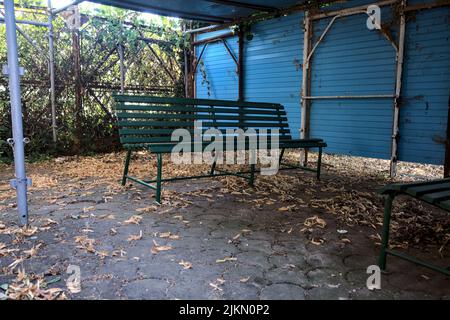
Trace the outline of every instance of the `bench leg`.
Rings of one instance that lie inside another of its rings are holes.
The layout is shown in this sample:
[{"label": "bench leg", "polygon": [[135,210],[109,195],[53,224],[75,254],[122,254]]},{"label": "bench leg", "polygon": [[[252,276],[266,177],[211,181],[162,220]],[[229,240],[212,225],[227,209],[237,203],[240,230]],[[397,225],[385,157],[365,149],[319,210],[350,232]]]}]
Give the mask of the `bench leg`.
[{"label": "bench leg", "polygon": [[127,178],[127,176],[129,169],[129,165],[131,157],[131,150],[128,150],[127,153],[125,161],[125,165],[123,174],[122,183],[120,183],[124,186],[125,186]]},{"label": "bench leg", "polygon": [[391,217],[392,205],[395,195],[393,194],[389,194],[385,201],[384,212],[384,217],[382,233],[382,239],[379,260],[379,266],[381,270],[385,270],[386,268],[386,261],[387,255],[386,250],[388,249],[389,239],[389,235],[390,223]]},{"label": "bench leg", "polygon": [[251,164],[250,167],[251,171],[250,169],[249,185],[252,187],[254,186],[254,182],[255,170],[255,164]]},{"label": "bench leg", "polygon": [[157,164],[156,191],[155,201],[159,204],[161,204],[161,186],[162,180],[161,182],[162,176],[162,155],[161,153],[157,153],[156,155],[157,159]]},{"label": "bench leg", "polygon": [[320,180],[321,171],[322,155],[322,147],[319,147],[318,159],[317,164],[317,173],[316,171],[317,176],[317,180]]},{"label": "bench leg", "polygon": [[215,172],[216,164],[217,156],[218,155],[214,154],[214,160],[211,166],[210,175],[213,176]]},{"label": "bench leg", "polygon": [[286,149],[282,148],[280,153],[279,160],[279,166],[281,166],[282,159],[284,155],[285,150]]}]

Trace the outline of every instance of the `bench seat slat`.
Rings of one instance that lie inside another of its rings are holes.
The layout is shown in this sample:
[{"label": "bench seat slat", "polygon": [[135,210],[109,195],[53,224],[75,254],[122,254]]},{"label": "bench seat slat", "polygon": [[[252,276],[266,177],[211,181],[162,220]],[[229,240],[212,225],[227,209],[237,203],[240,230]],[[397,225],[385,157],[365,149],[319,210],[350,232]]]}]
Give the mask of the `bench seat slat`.
[{"label": "bench seat slat", "polygon": [[[162,142],[163,143],[172,141],[172,136],[168,135],[154,136],[156,135],[149,136],[145,136],[127,135],[120,137],[121,143],[127,144],[136,143],[147,143],[149,144]],[[294,145],[300,145],[306,143],[320,143],[324,141],[313,139],[307,139],[300,141],[292,141],[289,136],[279,136],[278,139],[280,144],[280,148],[287,147]],[[267,143],[270,143],[273,136],[267,135]],[[231,136],[224,136],[222,140],[227,141],[225,140]],[[234,135],[233,137],[235,140],[236,138]],[[257,135],[260,137],[262,135]],[[214,141],[214,137],[212,140]]]},{"label": "bench seat slat", "polygon": [[168,104],[200,105],[215,106],[249,107],[265,108],[270,109],[280,109],[283,107],[279,104],[271,103],[264,103],[244,102],[225,100],[198,99],[182,98],[163,97],[149,96],[127,95],[113,95],[114,99],[119,102],[151,103]]},{"label": "bench seat slat", "polygon": [[[214,109],[211,109],[211,107],[192,106],[172,105],[168,106],[156,105],[133,105],[120,103],[115,106],[116,110],[125,111],[139,111],[172,112],[209,112],[213,111],[217,113],[226,113],[237,114],[242,111],[239,107],[233,108],[229,107],[229,108],[214,107]],[[275,110],[252,108],[245,108],[245,114],[254,115],[254,114],[259,115],[278,115],[285,116],[286,114],[285,109],[273,109]]]},{"label": "bench seat slat", "polygon": [[450,190],[450,182],[441,182],[443,183],[435,184],[430,184],[422,186],[412,187],[406,189],[407,193],[413,196],[421,196],[426,194],[435,192],[440,191]]},{"label": "bench seat slat", "polygon": [[[171,129],[136,129],[132,129],[126,128],[128,129],[120,129],[119,134],[121,136],[129,136],[127,135],[133,136],[137,135],[142,136],[148,136],[165,134],[170,135],[175,130]],[[292,137],[290,135],[290,130],[286,129],[281,129],[279,130],[280,136]],[[194,129],[191,127],[187,129],[192,135],[194,133]],[[219,130],[224,134],[226,134],[226,129],[217,129]],[[261,130],[257,128],[255,130],[258,134]],[[208,129],[203,129],[203,132],[207,130]]]},{"label": "bench seat slat", "polygon": [[450,178],[445,178],[447,179],[432,180],[423,182],[409,183],[399,183],[391,184],[387,185],[384,187],[379,191],[381,194],[385,194],[393,192],[397,192],[404,191],[410,188],[417,187],[432,185],[439,184],[446,182],[450,182]]},{"label": "bench seat slat", "polygon": [[[124,127],[165,127],[188,128],[194,128],[194,121],[128,121],[120,120],[117,125]],[[244,127],[249,128],[288,128],[288,123],[261,122],[245,122]],[[239,128],[239,122],[235,121],[236,122],[203,122],[203,127],[216,127],[220,128],[222,127],[235,128]]]},{"label": "bench seat slat", "polygon": [[431,193],[426,194],[418,198],[422,198],[427,201],[434,204],[445,200],[450,200],[450,190],[447,190],[443,191]]},{"label": "bench seat slat", "polygon": [[120,119],[173,119],[175,120],[184,119],[203,120],[201,119],[212,120],[232,120],[239,121],[237,120],[246,121],[272,121],[274,122],[287,121],[287,117],[282,117],[274,116],[270,117],[266,116],[243,116],[235,115],[205,114],[182,114],[160,113],[118,113],[117,116]]},{"label": "bench seat slat", "polygon": [[[194,143],[180,144],[176,143],[159,143],[142,145],[142,147],[148,148],[150,150],[155,153],[171,153],[175,145],[182,146],[184,145],[186,147],[190,146],[191,150],[194,151],[195,147],[200,145],[202,152],[205,147],[209,145],[210,142]],[[318,143],[314,141],[306,141],[301,143],[297,141],[297,144],[288,144],[284,145],[281,142],[279,148],[300,148],[298,147],[305,148],[312,148],[321,146],[322,147],[326,147],[326,143]],[[250,148],[248,141],[242,150],[249,150]],[[238,145],[234,145],[234,149],[238,151]],[[223,150],[225,150],[225,141],[224,143]],[[270,144],[268,144],[268,149],[270,149]]]}]

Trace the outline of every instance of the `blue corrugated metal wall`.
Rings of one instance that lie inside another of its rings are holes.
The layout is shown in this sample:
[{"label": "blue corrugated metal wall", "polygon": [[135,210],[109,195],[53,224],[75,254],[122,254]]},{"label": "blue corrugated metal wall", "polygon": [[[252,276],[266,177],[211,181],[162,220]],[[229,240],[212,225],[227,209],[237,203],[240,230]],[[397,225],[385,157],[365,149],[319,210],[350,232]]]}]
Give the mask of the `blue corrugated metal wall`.
[{"label": "blue corrugated metal wall", "polygon": [[447,116],[450,93],[450,7],[421,11],[411,16],[407,24],[406,33],[406,48],[403,87],[402,93],[404,102],[401,107],[400,122],[399,158],[402,160],[438,164],[443,164],[445,149],[443,142],[446,138]]},{"label": "blue corrugated metal wall", "polygon": [[[209,43],[197,68],[196,79],[196,97],[201,98],[232,100],[238,100],[238,76],[235,62],[229,54],[222,42]],[[237,37],[226,38],[226,41],[236,57],[238,57],[238,44]],[[198,35],[197,40],[201,40],[205,39],[228,32],[229,30],[219,31]],[[202,49],[205,45],[201,45],[196,48],[196,55],[199,56]]]},{"label": "blue corrugated metal wall", "polygon": [[[395,50],[385,37],[375,30],[370,30],[366,27],[367,15],[359,14],[336,19],[334,23],[312,56],[311,69],[311,96],[319,96],[394,95],[395,87]],[[327,152],[389,159],[391,147],[393,99],[376,99],[347,99],[313,100],[311,104],[310,121],[310,137],[322,137],[328,144]],[[318,20],[313,23],[314,36],[313,43],[315,43],[332,18]],[[382,20],[389,20],[387,10],[382,10]]]},{"label": "blue corrugated metal wall", "polygon": [[285,107],[291,132],[294,138],[299,138],[300,120],[300,97],[302,73],[303,27],[303,14],[295,14],[288,16],[263,22],[252,27],[253,39],[245,43],[244,60],[244,95],[246,100],[252,101],[281,103]]},{"label": "blue corrugated metal wall", "polygon": [[[439,164],[443,163],[445,148],[442,143],[446,134],[448,100],[450,92],[450,40],[449,7],[409,13],[406,32],[406,46],[400,121],[399,160]],[[338,19],[314,54],[312,62],[312,95],[345,95],[394,94],[395,82],[395,51],[389,42],[377,31],[371,31],[366,28],[366,16],[362,14]],[[292,133],[298,138],[300,123],[300,110],[301,70],[303,43],[302,14],[297,14],[262,22],[252,27],[254,39],[245,43],[244,62],[245,98],[250,101],[260,101],[279,102],[286,106]],[[328,143],[327,152],[389,159],[391,150],[392,113],[393,99],[362,99],[354,100],[342,99],[338,100],[316,100],[312,102],[310,120],[310,136],[324,138]],[[211,88],[209,98],[237,99],[238,79],[235,65],[221,43],[216,43],[206,49],[204,63]],[[315,42],[330,19],[314,21],[314,40]],[[208,92],[201,76],[197,75],[197,97],[208,97]],[[382,23],[392,20],[390,7],[385,7],[382,12]],[[237,38],[228,40],[237,56]],[[352,6],[368,3],[372,1],[351,1]],[[394,38],[397,26],[393,24]],[[414,0],[410,4],[425,2]],[[201,37],[211,37],[211,33]],[[348,3],[337,7],[349,6]]]}]

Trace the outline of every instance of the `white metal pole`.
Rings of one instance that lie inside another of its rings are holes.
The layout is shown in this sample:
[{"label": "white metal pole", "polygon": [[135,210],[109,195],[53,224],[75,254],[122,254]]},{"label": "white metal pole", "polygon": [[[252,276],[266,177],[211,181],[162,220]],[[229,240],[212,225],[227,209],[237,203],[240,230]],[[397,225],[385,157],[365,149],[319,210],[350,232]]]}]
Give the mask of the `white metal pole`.
[{"label": "white metal pole", "polygon": [[55,84],[55,76],[54,53],[54,44],[53,23],[52,4],[51,0],[48,0],[48,29],[49,35],[48,33],[49,43],[49,62],[50,84],[50,99],[51,103],[52,125],[52,129],[53,141],[56,142],[57,140],[56,112],[56,107]]},{"label": "white metal pole", "polygon": [[25,226],[28,222],[27,189],[28,181],[26,175],[25,164],[24,141],[22,117],[20,81],[20,70],[19,65],[15,17],[14,0],[4,0],[5,13],[5,17],[7,44],[7,57],[8,63],[7,72],[9,79],[9,86],[11,106],[11,111],[13,138],[12,143],[14,151],[14,163],[16,179],[12,180],[11,185],[16,189],[17,195],[17,203],[19,215],[19,223]]}]

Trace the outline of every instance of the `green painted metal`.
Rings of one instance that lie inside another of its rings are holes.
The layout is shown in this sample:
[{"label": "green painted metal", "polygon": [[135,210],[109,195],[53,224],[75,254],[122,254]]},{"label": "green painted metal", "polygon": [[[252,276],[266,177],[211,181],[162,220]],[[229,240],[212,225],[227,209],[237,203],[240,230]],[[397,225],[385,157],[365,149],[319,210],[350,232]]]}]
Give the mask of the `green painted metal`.
[{"label": "green painted metal", "polygon": [[384,216],[381,247],[380,251],[379,262],[380,269],[385,270],[387,262],[387,255],[392,255],[419,265],[450,276],[450,270],[447,268],[443,268],[403,253],[389,249],[389,233],[393,202],[396,196],[401,194],[405,194],[433,205],[445,210],[450,211],[450,179],[439,179],[441,180],[436,180],[417,183],[395,184],[387,185],[378,192],[387,195],[384,210]]},{"label": "green painted metal", "polygon": [[133,103],[131,102],[140,103],[172,104],[187,105],[200,105],[219,106],[242,107],[267,108],[270,109],[283,109],[283,106],[279,104],[241,101],[222,100],[202,99],[180,98],[164,97],[150,96],[128,95],[119,95],[115,94],[117,95],[113,95],[114,100],[118,102]]},{"label": "green painted metal", "polygon": [[393,250],[387,249],[386,252],[391,255],[408,261],[413,263],[441,273],[450,276],[450,268],[441,267],[431,263],[425,261],[406,254]]},{"label": "green painted metal", "polygon": [[[167,112],[209,112],[213,111],[217,113],[239,113],[239,107],[214,107],[214,110],[210,107],[198,106],[190,106],[172,105],[168,106],[154,105],[132,104],[125,104],[117,103],[115,109],[122,111],[144,111]],[[286,113],[284,109],[277,109],[279,108],[273,110],[269,109],[251,108],[246,108],[246,114],[276,115],[286,116]]]},{"label": "green painted metal", "polygon": [[161,153],[159,153],[155,156],[157,156],[157,179],[156,184],[157,182],[156,197],[156,201],[159,205],[161,202],[161,186],[162,180],[161,182],[162,176],[162,162],[163,162]]},{"label": "green painted metal", "polygon": [[126,178],[131,180],[135,182],[145,186],[154,190],[158,190],[156,189],[158,188],[150,184],[143,180],[130,176],[127,175]]},{"label": "green painted metal", "polygon": [[322,155],[322,147],[319,147],[318,159],[317,166],[317,174],[316,176],[319,181],[320,179],[321,171]]},{"label": "green painted metal", "polygon": [[250,171],[251,169],[249,180],[249,185],[253,187],[254,185],[255,168],[255,164],[250,164],[250,169],[251,167]]},{"label": "green painted metal", "polygon": [[128,150],[127,153],[125,163],[123,175],[122,181],[122,185],[125,186],[129,169],[130,160],[131,158],[131,154],[132,150]]},{"label": "green painted metal", "polygon": [[382,234],[381,251],[379,259],[379,265],[381,270],[385,270],[386,268],[387,248],[388,250],[389,236],[390,222],[391,218],[392,204],[395,196],[393,194],[389,194],[386,199],[385,201],[384,214],[384,218]]},{"label": "green painted metal", "polygon": [[[258,137],[265,133],[269,146],[274,135],[265,131],[269,128],[277,129],[279,145],[283,154],[285,149],[310,148],[319,148],[319,160],[317,169],[300,166],[291,166],[283,164],[280,170],[293,169],[302,169],[318,173],[316,178],[320,178],[320,168],[322,149],[327,144],[321,139],[292,139],[284,108],[281,104],[201,99],[192,99],[126,95],[114,95],[120,139],[124,147],[128,150],[122,182],[123,184],[129,179],[156,190],[155,201],[161,203],[162,181],[175,181],[199,178],[225,176],[230,175],[246,179],[252,187],[255,180],[255,173],[260,172],[253,163],[248,171],[231,172],[217,169],[215,161],[212,165],[209,174],[185,177],[162,178],[162,171],[163,154],[172,152],[175,145],[179,145],[179,141],[171,141],[171,135],[175,129],[186,128],[191,134],[197,132],[198,128],[194,128],[194,120],[202,120],[202,132],[210,128],[218,129],[225,135],[223,143],[224,151],[226,146],[226,128],[241,129],[254,128]],[[157,175],[155,180],[143,180],[127,175],[131,156],[131,150],[146,149],[156,154],[157,162]],[[184,146],[194,150],[202,150],[209,145],[210,141],[195,142],[191,141]],[[245,139],[244,146],[234,145],[235,151],[240,150],[252,151],[249,139]]]}]

